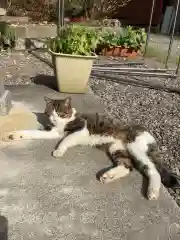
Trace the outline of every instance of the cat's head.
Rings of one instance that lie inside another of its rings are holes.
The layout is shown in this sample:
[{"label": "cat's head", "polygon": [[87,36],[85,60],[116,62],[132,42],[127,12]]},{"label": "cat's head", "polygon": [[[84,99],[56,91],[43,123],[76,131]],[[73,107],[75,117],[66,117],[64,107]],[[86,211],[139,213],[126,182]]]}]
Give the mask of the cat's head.
[{"label": "cat's head", "polygon": [[53,115],[57,115],[58,118],[64,119],[68,118],[68,119],[72,117],[73,113],[73,109],[71,103],[71,97],[67,97],[64,99],[53,99],[46,97],[44,97],[45,103],[46,101],[45,114],[49,117],[51,117]]}]

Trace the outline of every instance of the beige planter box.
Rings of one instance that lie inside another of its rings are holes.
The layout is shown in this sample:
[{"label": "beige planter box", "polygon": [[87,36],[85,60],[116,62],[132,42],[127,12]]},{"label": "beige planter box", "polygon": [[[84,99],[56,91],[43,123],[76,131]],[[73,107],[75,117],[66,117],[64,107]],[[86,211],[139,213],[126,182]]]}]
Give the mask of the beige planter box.
[{"label": "beige planter box", "polygon": [[4,16],[6,13],[6,9],[0,7],[0,16]]},{"label": "beige planter box", "polygon": [[54,69],[57,81],[58,88],[60,92],[73,93],[84,93],[88,91],[88,82],[91,72],[94,60],[98,57],[96,56],[88,56],[74,55],[55,53],[50,50],[48,51],[51,53],[53,65],[54,65]]}]

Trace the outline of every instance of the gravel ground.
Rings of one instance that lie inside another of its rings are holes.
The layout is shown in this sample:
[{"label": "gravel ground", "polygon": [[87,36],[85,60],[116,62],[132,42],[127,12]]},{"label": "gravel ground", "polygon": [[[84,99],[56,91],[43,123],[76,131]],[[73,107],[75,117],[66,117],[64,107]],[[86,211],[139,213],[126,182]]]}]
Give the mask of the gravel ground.
[{"label": "gravel ground", "polygon": [[38,59],[28,53],[14,52],[16,53],[7,53],[3,52],[1,53],[0,54],[0,76],[4,78],[4,81],[6,85],[28,85],[33,83],[34,82],[41,84],[42,84],[43,80],[46,81],[47,76],[53,76],[53,71],[50,67],[43,63]]},{"label": "gravel ground", "polygon": [[[163,154],[163,161],[176,173],[180,175],[180,149],[179,145],[180,139],[180,96],[177,94],[164,92],[159,90],[155,90],[127,85],[120,84],[104,80],[100,80],[96,78],[92,78],[90,81],[90,85],[95,94],[99,96],[104,104],[105,104],[110,115],[120,120],[126,124],[129,123],[136,123],[144,125],[149,131],[153,132],[159,141],[160,149]],[[1,54],[0,71],[1,77],[4,77],[6,85],[34,84],[34,82],[41,84],[43,79],[53,75],[52,69],[48,66],[29,54],[19,53],[8,54],[3,53]],[[164,80],[157,78],[150,79],[141,77],[141,80],[148,81],[159,82],[166,86],[180,87],[180,79],[170,79]],[[169,189],[170,194],[175,198],[180,207],[180,190],[173,190]],[[159,64],[149,59],[147,62],[151,67],[159,67]],[[50,57],[46,54],[40,54],[48,59]]]}]

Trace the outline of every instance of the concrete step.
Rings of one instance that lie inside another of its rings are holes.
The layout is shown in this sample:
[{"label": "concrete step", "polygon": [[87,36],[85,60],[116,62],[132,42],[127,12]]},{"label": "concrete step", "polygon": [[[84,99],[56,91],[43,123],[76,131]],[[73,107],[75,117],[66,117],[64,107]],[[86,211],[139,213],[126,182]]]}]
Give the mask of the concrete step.
[{"label": "concrete step", "polygon": [[[1,190],[1,199],[0,203],[1,215],[8,220],[8,231],[10,239],[39,240],[51,239],[52,240],[60,239],[97,240],[101,239],[106,240],[180,240],[180,210],[165,188],[162,186],[159,199],[156,201],[148,201],[142,193],[146,182],[139,173],[135,171],[127,177],[116,181],[110,184],[102,184],[96,180],[96,173],[103,168],[109,167],[111,163],[104,152],[90,147],[76,147],[69,149],[63,157],[58,159],[54,159],[51,154],[58,142],[54,140],[36,141],[21,141],[5,145],[0,153],[0,159],[1,171],[6,174],[0,174]],[[8,88],[11,92],[14,101],[23,103],[26,107],[37,114],[40,120],[45,107],[44,96],[48,96],[53,98],[64,98],[66,94],[62,94],[54,91],[44,86],[11,87]],[[92,94],[76,94],[72,95],[73,105],[76,109],[84,113],[89,112],[94,113],[101,112],[106,108],[100,103],[100,99]],[[5,222],[0,221],[2,232]]]},{"label": "concrete step", "polygon": [[[1,12],[0,13],[0,21],[6,22],[12,24],[28,24],[29,20],[29,18],[25,16],[23,17],[9,16],[1,16]],[[0,9],[1,10],[1,7]]]},{"label": "concrete step", "polygon": [[2,15],[3,17],[6,13],[6,9],[0,7],[0,19]]}]

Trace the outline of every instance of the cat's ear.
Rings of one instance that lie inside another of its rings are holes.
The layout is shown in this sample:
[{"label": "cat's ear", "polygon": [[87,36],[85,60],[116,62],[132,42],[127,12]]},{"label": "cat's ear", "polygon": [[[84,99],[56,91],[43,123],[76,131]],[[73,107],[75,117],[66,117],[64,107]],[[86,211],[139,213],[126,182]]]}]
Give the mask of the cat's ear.
[{"label": "cat's ear", "polygon": [[48,103],[52,102],[52,99],[48,98],[50,97],[45,96],[44,99],[46,103]]},{"label": "cat's ear", "polygon": [[64,105],[67,107],[71,107],[71,100],[72,100],[70,96],[68,97],[66,97],[64,101]]}]

